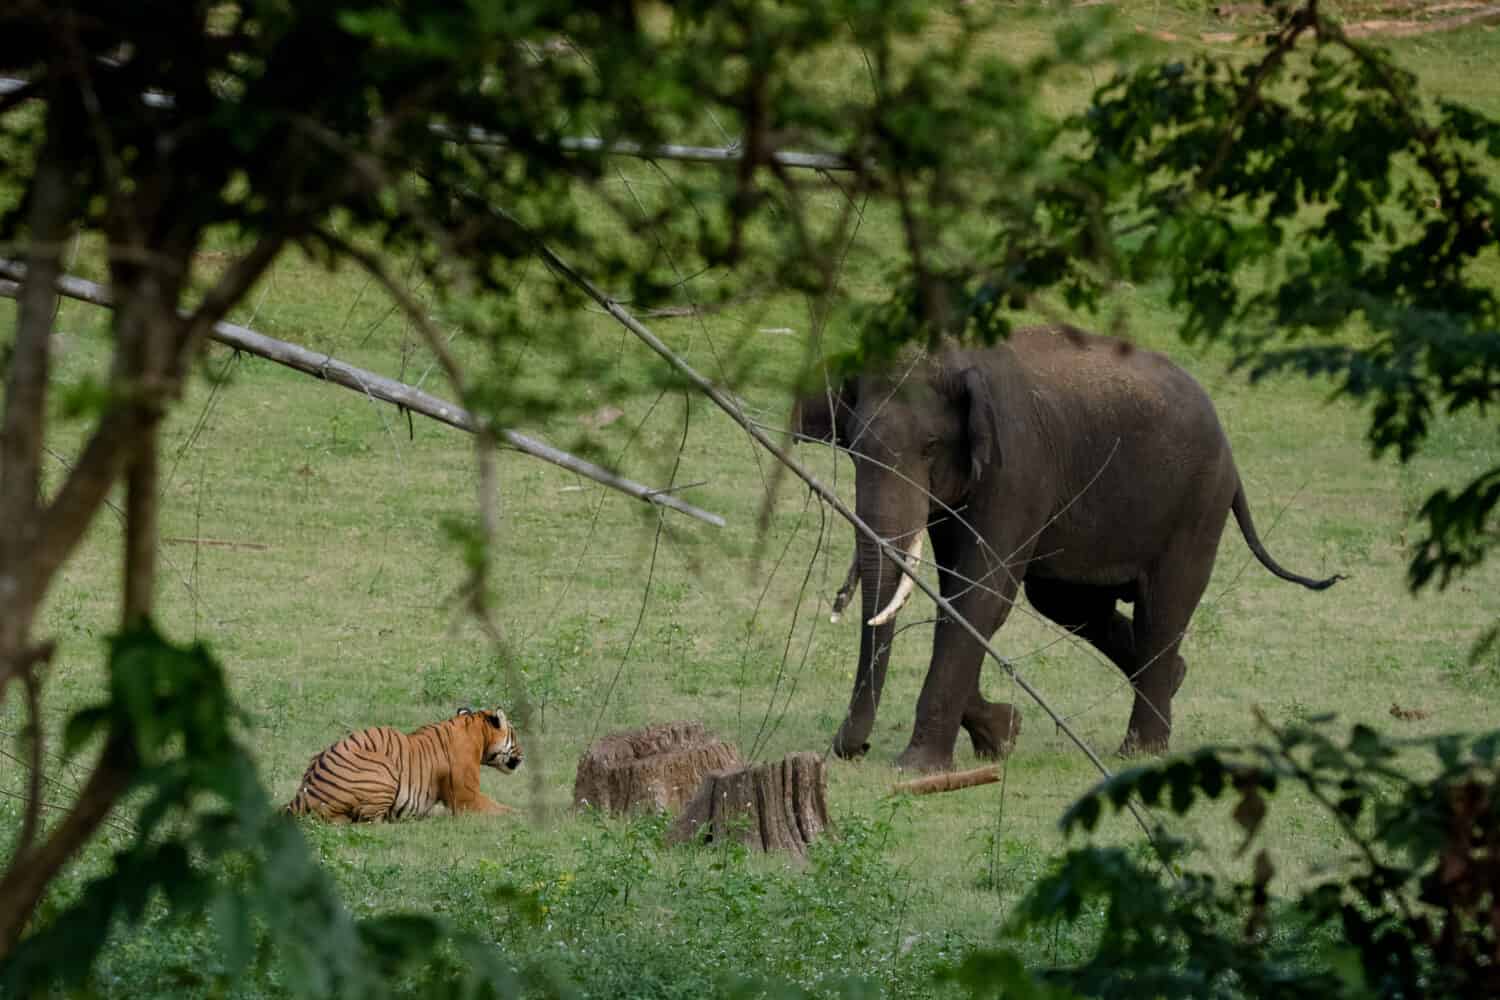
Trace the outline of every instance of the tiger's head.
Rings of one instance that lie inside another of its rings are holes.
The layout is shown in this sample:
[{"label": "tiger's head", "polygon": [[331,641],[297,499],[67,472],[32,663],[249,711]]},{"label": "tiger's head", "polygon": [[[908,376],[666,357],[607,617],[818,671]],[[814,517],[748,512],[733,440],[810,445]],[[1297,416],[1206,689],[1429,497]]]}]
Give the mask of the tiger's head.
[{"label": "tiger's head", "polygon": [[461,708],[458,712],[459,717],[467,717],[472,727],[481,734],[481,764],[506,772],[514,772],[524,762],[524,752],[505,713],[499,708],[476,710]]}]

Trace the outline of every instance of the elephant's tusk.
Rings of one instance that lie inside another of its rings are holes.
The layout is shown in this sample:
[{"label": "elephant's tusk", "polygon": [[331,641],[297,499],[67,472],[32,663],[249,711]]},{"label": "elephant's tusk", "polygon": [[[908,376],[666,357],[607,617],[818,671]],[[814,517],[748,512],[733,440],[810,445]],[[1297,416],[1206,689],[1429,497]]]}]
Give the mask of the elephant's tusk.
[{"label": "elephant's tusk", "polygon": [[[888,605],[868,620],[868,625],[873,626],[883,625],[894,618],[909,598],[915,586],[910,575],[902,574],[896,593]],[[907,566],[914,572],[919,568],[922,555],[922,536],[919,530],[914,536],[906,555]]]}]

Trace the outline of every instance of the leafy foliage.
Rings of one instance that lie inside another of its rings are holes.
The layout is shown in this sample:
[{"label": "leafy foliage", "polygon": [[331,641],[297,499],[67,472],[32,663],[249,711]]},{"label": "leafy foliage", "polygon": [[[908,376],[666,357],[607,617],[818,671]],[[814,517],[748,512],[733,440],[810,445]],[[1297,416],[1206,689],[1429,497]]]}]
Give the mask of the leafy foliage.
[{"label": "leafy foliage", "polygon": [[[1233,818],[1246,833],[1240,855],[1254,844],[1267,813],[1266,799],[1282,784],[1297,785],[1322,807],[1343,833],[1341,864],[1304,876],[1284,895],[1271,891],[1277,868],[1268,849],[1256,852],[1248,880],[1182,870],[1184,844],[1162,841],[1156,863],[1116,847],[1071,850],[1054,873],[1036,885],[1011,923],[1012,935],[1060,922],[1076,923],[1096,906],[1105,910],[1096,948],[1083,964],[1041,972],[1041,979],[1088,996],[1151,995],[1305,997],[1489,996],[1496,991],[1500,875],[1500,731],[1472,738],[1451,735],[1397,741],[1359,724],[1341,741],[1318,723],[1276,732],[1266,744],[1204,749],[1186,758],[1130,769],[1100,784],[1062,817],[1063,829],[1094,829],[1106,808],[1122,809],[1135,800],[1186,814],[1204,799],[1234,798]],[[1004,960],[1003,953],[980,953],[958,969],[959,979],[978,988],[982,970]],[[1431,755],[1431,761],[1413,762],[1412,754]]]}]

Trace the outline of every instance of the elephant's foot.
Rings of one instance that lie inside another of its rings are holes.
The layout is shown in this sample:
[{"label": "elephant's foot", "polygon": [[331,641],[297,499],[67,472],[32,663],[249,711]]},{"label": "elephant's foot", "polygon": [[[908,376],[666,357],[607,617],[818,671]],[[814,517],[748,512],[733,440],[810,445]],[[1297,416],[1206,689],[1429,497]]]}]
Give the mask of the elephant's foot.
[{"label": "elephant's foot", "polygon": [[953,770],[953,756],[951,751],[944,752],[932,747],[921,747],[910,744],[895,761],[895,765],[898,769],[925,772],[937,772]]},{"label": "elephant's foot", "polygon": [[1119,755],[1127,757],[1142,755],[1161,755],[1169,752],[1170,731],[1163,729],[1158,730],[1153,727],[1147,727],[1147,731],[1141,733],[1135,729],[1128,731],[1118,751]]},{"label": "elephant's foot", "polygon": [[1163,669],[1144,678],[1146,682],[1138,688],[1124,739],[1120,748],[1121,755],[1128,756],[1140,754],[1163,754],[1168,752],[1172,728],[1172,698],[1170,693],[1185,677],[1185,663],[1181,657],[1175,657],[1172,663],[1160,665]]},{"label": "elephant's foot", "polygon": [[832,750],[837,756],[844,759],[855,759],[863,756],[871,749],[867,738],[871,727],[867,725],[860,725],[846,718],[833,738]]},{"label": "elephant's foot", "polygon": [[895,761],[895,766],[902,771],[953,771],[953,741],[949,741],[948,751],[931,744],[908,744]]},{"label": "elephant's foot", "polygon": [[963,715],[962,724],[969,735],[976,755],[983,759],[998,759],[1008,754],[1014,747],[1021,728],[1021,711],[1009,703],[988,703],[981,699],[979,705],[972,708]]}]

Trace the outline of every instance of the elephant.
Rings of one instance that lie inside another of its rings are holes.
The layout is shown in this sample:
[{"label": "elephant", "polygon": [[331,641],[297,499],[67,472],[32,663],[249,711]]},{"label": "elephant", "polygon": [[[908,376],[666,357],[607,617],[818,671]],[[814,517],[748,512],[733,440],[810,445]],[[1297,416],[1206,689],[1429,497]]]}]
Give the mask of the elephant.
[{"label": "elephant", "polygon": [[[1135,691],[1121,753],[1164,752],[1170,747],[1173,699],[1187,671],[1179,645],[1210,578],[1221,534],[1231,511],[1252,554],[1275,576],[1313,590],[1325,590],[1342,576],[1318,580],[1290,572],[1272,558],[1258,537],[1227,437],[1207,393],[1188,373],[1164,356],[1120,340],[1057,325],[1019,329],[994,347],[967,347],[950,342],[855,375],[794,403],[789,424],[797,439],[833,443],[855,461],[855,513],[884,539],[918,561],[923,533],[930,539],[941,595],[987,638],[1003,624],[1022,587],[1034,611],[1092,644],[1125,674]],[[978,687],[984,649],[962,626],[944,617],[939,619],[908,745],[895,761],[899,768],[950,770],[960,727],[982,758],[1004,752],[1014,720],[1010,706],[985,700]],[[845,758],[865,755],[883,689],[896,614],[912,586],[875,544],[860,536],[843,600],[858,576],[862,603],[860,653],[848,711],[833,740],[833,751]],[[1116,609],[1119,603],[1134,605],[1131,618]]]}]

